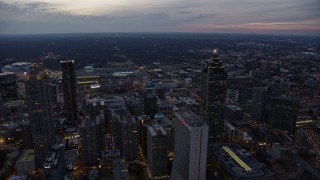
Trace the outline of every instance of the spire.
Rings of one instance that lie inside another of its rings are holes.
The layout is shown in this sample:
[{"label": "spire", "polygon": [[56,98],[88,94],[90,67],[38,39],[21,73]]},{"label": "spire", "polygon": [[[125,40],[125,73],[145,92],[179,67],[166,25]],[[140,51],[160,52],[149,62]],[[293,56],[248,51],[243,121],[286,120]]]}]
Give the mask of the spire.
[{"label": "spire", "polygon": [[223,68],[222,61],[220,59],[220,55],[218,53],[218,49],[213,49],[213,52],[212,57],[209,61],[209,65],[215,68]]}]

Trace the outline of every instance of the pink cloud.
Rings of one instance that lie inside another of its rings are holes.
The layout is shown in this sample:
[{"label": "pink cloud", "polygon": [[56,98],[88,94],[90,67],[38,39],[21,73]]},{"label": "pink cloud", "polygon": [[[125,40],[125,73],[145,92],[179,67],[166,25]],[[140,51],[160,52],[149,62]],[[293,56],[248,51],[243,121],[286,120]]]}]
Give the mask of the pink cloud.
[{"label": "pink cloud", "polygon": [[229,24],[225,25],[221,24],[192,24],[186,25],[177,29],[178,31],[193,32],[249,32],[260,33],[258,32],[265,33],[270,32],[293,31],[313,31],[317,32],[316,31],[320,32],[320,19],[315,19],[317,20],[312,20],[297,22],[262,22],[233,24]]}]

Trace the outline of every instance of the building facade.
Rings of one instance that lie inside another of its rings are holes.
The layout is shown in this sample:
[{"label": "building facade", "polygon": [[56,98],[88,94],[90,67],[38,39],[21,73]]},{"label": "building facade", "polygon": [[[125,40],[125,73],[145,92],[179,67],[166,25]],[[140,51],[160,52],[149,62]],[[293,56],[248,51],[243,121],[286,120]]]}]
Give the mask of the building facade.
[{"label": "building facade", "polygon": [[101,138],[99,135],[100,120],[99,118],[95,119],[90,118],[90,116],[86,116],[81,122],[80,127],[80,136],[82,144],[82,146],[83,160],[85,164],[97,164],[98,162],[99,157],[101,153],[100,148],[101,146],[99,138]]},{"label": "building facade", "polygon": [[190,111],[179,111],[175,113],[176,118],[173,121],[175,129],[175,154],[173,160],[172,170],[171,175],[171,179],[180,180],[201,180],[206,179],[206,167],[207,155],[208,137],[209,129],[208,125],[201,120],[197,115]]},{"label": "building facade", "polygon": [[251,113],[251,118],[260,123],[266,123],[267,117],[267,112],[266,112],[268,97],[268,92],[267,88],[263,87],[256,87],[252,89],[252,94]]},{"label": "building facade", "polygon": [[154,114],[155,116],[158,111],[157,98],[155,95],[151,94],[147,94],[144,99],[144,111],[145,115],[149,115],[152,120],[154,116]]},{"label": "building facade", "polygon": [[169,177],[167,168],[168,164],[168,154],[167,139],[168,137],[166,132],[163,127],[162,127],[158,125],[148,126],[148,134],[147,138],[148,142],[148,165],[154,179],[165,179]]},{"label": "building facade", "polygon": [[67,123],[71,125],[75,125],[78,124],[78,118],[77,101],[76,96],[77,98],[76,85],[76,81],[74,67],[74,60],[65,60],[67,61],[62,61],[60,62],[62,69],[62,79],[64,98],[64,103],[65,113],[67,117]]},{"label": "building facade", "polygon": [[289,135],[290,134],[293,134],[295,130],[297,118],[297,115],[299,107],[299,102],[298,98],[292,97],[272,97],[270,100],[270,104],[269,121],[269,125],[271,125],[271,128],[275,130],[287,131]]},{"label": "building facade", "polygon": [[215,49],[211,59],[207,61],[202,70],[201,85],[201,109],[203,121],[209,125],[209,141],[221,135],[223,131],[224,125],[224,116],[223,114],[226,97],[227,74],[221,61],[219,55]]},{"label": "building facade", "polygon": [[51,100],[51,96],[48,76],[46,72],[44,72],[40,64],[30,64],[30,75],[26,79],[26,102],[28,106],[29,117],[31,126],[31,129],[37,167],[42,167],[45,160],[46,156],[49,151],[51,147],[55,142],[54,129],[52,125],[52,117],[53,113]]}]

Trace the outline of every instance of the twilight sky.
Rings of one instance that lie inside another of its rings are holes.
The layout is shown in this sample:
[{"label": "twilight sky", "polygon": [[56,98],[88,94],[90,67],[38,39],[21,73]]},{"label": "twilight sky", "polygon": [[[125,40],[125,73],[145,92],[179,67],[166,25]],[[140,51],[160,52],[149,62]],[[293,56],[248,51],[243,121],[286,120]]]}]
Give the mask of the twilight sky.
[{"label": "twilight sky", "polygon": [[278,34],[320,34],[320,0],[22,0],[0,0],[0,34],[25,34],[48,33],[99,32],[213,32],[236,33],[255,33]]}]

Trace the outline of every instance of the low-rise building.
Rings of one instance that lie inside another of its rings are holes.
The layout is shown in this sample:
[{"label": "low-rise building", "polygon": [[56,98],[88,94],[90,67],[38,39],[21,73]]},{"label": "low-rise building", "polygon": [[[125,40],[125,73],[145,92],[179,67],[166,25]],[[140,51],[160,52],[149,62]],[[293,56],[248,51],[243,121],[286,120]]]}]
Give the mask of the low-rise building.
[{"label": "low-rise building", "polygon": [[34,149],[25,149],[22,154],[16,162],[16,169],[19,174],[29,174],[31,172],[36,170],[35,155]]}]

